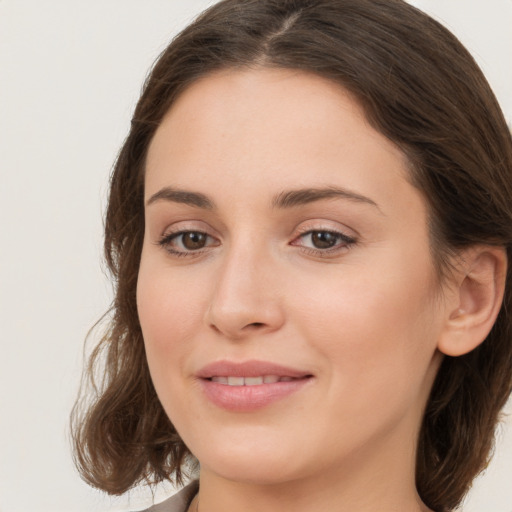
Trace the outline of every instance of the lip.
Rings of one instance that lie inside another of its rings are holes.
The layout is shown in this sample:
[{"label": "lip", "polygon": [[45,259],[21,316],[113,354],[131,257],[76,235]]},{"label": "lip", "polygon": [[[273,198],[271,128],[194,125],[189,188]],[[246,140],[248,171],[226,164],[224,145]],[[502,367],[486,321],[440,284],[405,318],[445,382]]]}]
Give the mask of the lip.
[{"label": "lip", "polygon": [[270,362],[265,361],[253,360],[242,362],[233,362],[224,360],[211,363],[200,369],[197,373],[197,377],[204,379],[208,379],[219,376],[252,377],[256,377],[264,375],[277,375],[281,377],[300,378],[312,375],[311,373],[303,370],[284,366]]},{"label": "lip", "polygon": [[[252,360],[243,362],[219,361],[206,365],[197,372],[196,376],[207,399],[217,406],[230,411],[247,412],[258,410],[283,399],[299,391],[313,380],[313,375],[306,371],[265,361]],[[257,377],[269,375],[277,376],[291,380],[253,385],[234,386],[212,381],[212,377]]]}]

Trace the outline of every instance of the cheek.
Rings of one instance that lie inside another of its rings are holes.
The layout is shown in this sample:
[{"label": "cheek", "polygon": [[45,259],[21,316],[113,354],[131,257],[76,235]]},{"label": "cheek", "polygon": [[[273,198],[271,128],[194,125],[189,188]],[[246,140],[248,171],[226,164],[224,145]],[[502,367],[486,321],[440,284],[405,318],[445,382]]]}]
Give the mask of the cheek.
[{"label": "cheek", "polygon": [[435,351],[438,327],[429,262],[420,260],[416,254],[416,264],[412,266],[398,258],[383,258],[373,266],[367,265],[365,273],[359,268],[343,268],[337,279],[319,279],[313,284],[308,282],[308,295],[295,293],[293,297],[307,297],[300,306],[291,308],[301,312],[297,318],[308,337],[326,362],[334,388],[344,390],[354,398],[354,403],[366,404],[366,400],[417,400],[417,393],[422,391],[430,377],[425,379]]},{"label": "cheek", "polygon": [[193,327],[201,316],[201,304],[204,300],[205,290],[200,279],[191,276],[189,280],[186,275],[171,273],[158,258],[147,257],[143,255],[140,267],[137,286],[137,305],[140,321],[146,344],[153,346],[159,350],[171,350],[177,340],[186,339]]},{"label": "cheek", "polygon": [[137,306],[151,378],[160,401],[167,415],[176,428],[180,427],[182,420],[188,416],[188,405],[186,400],[190,357],[195,345],[194,335],[203,318],[200,305],[206,292],[197,280],[179,280],[175,275],[171,278],[169,270],[163,267],[161,262],[142,257],[137,286]]},{"label": "cheek", "polygon": [[143,252],[137,286],[137,306],[149,368],[157,392],[164,405],[171,397],[168,390],[180,385],[182,378],[186,374],[188,357],[194,346],[194,335],[204,316],[202,305],[205,295],[205,289],[200,279],[180,279],[155,258],[145,257]]}]

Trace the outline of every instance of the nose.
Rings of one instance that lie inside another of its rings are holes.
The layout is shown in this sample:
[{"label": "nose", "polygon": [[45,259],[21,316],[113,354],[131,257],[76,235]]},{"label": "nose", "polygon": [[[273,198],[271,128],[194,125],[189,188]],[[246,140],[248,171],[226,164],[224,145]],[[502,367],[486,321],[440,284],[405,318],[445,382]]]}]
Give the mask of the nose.
[{"label": "nose", "polygon": [[230,339],[236,340],[245,338],[253,334],[263,334],[273,332],[281,328],[284,323],[284,312],[280,298],[279,281],[279,271],[273,263],[270,255],[266,256],[251,250],[250,243],[238,249],[234,247],[222,262],[215,278],[215,285],[206,316],[206,321],[210,328]]}]

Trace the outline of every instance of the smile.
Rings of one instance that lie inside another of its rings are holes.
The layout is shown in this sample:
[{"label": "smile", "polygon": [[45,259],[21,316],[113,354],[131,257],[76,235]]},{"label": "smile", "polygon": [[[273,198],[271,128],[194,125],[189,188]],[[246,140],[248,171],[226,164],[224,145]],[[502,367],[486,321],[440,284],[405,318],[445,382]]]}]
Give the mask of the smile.
[{"label": "smile", "polygon": [[266,407],[278,401],[288,400],[316,380],[310,372],[265,361],[252,360],[243,362],[219,361],[207,365],[197,372],[196,376],[200,382],[203,395],[211,404],[230,412],[252,412]]},{"label": "smile", "polygon": [[273,384],[279,382],[290,382],[295,378],[286,376],[282,377],[275,375],[264,375],[266,376],[248,377],[230,376],[226,377],[222,376],[216,377],[212,377],[210,380],[213,382],[231,386],[256,386],[266,384]]}]

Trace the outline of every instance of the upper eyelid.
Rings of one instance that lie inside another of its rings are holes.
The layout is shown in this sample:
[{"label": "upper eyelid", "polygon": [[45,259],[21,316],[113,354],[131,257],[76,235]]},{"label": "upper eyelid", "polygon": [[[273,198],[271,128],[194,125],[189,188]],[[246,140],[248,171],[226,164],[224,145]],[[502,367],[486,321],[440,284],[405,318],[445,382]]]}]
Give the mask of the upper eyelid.
[{"label": "upper eyelid", "polygon": [[292,241],[293,242],[308,235],[309,236],[315,233],[330,233],[335,235],[339,237],[342,242],[347,244],[350,243],[356,243],[358,239],[357,237],[350,235],[338,230],[324,229],[311,229],[305,231],[294,238]]},{"label": "upper eyelid", "polygon": [[299,232],[299,237],[300,237],[314,233],[329,233],[333,234],[338,235],[345,238],[356,238],[355,236],[351,235],[350,235],[346,232],[338,229],[324,228],[312,228],[314,229],[309,229]]},{"label": "upper eyelid", "polygon": [[175,234],[185,232],[199,232],[207,234],[213,237],[218,238],[220,235],[216,229],[215,229],[209,224],[203,221],[197,220],[179,220],[167,225],[161,232],[161,236],[164,236],[168,234]]},{"label": "upper eyelid", "polygon": [[314,227],[308,226],[300,226],[297,230],[300,234],[304,234],[308,233],[321,231],[337,233],[344,234],[346,230],[342,229],[343,228],[338,228],[327,226],[312,226]]},{"label": "upper eyelid", "polygon": [[[316,218],[303,220],[294,227],[289,233],[291,240],[308,233],[322,231],[340,234],[346,238],[357,239],[361,238],[359,232],[353,228],[342,224],[338,221],[327,219]],[[159,240],[169,236],[176,235],[188,232],[200,232],[219,240],[226,238],[217,229],[211,226],[211,224],[198,219],[183,219],[166,225],[157,236]]]},{"label": "upper eyelid", "polygon": [[361,237],[358,231],[354,229],[336,222],[337,226],[328,225],[328,223],[334,221],[328,221],[312,220],[300,224],[295,230],[298,234],[298,236],[313,232],[324,231],[328,232],[337,233],[345,237],[353,239],[360,239]]},{"label": "upper eyelid", "polygon": [[180,229],[175,231],[165,232],[160,236],[160,241],[168,239],[168,240],[173,239],[188,233],[201,233],[214,240],[218,240],[219,238],[204,230],[196,229]]}]

